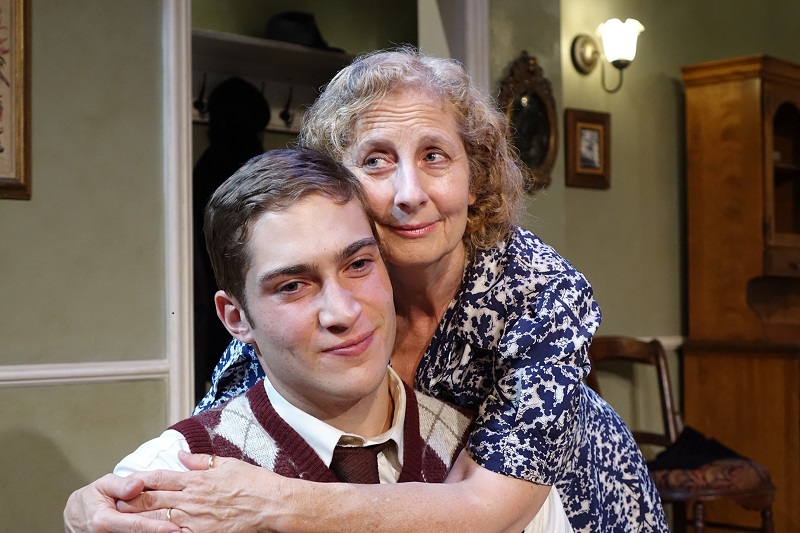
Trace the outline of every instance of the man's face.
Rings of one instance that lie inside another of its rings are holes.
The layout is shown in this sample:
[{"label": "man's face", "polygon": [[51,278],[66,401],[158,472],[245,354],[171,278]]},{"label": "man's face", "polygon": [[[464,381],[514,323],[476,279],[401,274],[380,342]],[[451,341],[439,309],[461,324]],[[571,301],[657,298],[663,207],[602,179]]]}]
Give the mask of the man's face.
[{"label": "man's face", "polygon": [[368,219],[357,200],[342,205],[322,194],[313,194],[287,209],[262,215],[253,226],[248,243],[251,259],[245,279],[247,314],[225,295],[222,304],[217,294],[218,313],[236,338],[254,345],[271,383],[290,402],[316,417],[324,420],[361,402],[369,402],[384,379],[395,336],[395,316],[390,282]]}]

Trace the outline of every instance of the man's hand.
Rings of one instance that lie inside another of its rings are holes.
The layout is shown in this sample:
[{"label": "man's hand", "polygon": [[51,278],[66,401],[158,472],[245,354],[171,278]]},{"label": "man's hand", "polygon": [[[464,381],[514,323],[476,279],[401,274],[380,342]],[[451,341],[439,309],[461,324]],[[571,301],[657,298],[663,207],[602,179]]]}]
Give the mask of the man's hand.
[{"label": "man's hand", "polygon": [[176,525],[164,520],[166,514],[162,513],[162,520],[158,520],[158,512],[139,515],[120,513],[117,509],[117,500],[129,500],[138,496],[144,488],[144,484],[141,480],[116,476],[112,474],[107,474],[96,481],[72,493],[69,498],[63,514],[66,533],[122,533],[126,532],[143,533],[179,533],[180,529]]}]

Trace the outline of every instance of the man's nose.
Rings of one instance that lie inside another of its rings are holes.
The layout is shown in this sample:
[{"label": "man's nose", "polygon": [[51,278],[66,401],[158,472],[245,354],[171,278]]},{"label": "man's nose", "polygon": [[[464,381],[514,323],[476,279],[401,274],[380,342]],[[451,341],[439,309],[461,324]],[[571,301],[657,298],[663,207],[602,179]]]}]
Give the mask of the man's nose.
[{"label": "man's nose", "polygon": [[351,291],[337,282],[328,282],[323,287],[323,289],[319,296],[319,321],[321,326],[325,328],[336,328],[345,329],[353,325],[358,317],[362,308],[360,303],[356,299]]}]

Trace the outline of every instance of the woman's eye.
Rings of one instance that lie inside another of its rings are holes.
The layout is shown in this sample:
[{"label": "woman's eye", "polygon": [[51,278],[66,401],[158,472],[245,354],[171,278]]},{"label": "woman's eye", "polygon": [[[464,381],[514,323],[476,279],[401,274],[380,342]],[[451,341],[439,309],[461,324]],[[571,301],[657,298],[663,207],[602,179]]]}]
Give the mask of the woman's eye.
[{"label": "woman's eye", "polygon": [[370,157],[365,160],[364,165],[365,167],[373,169],[386,167],[388,163],[385,158],[381,157]]},{"label": "woman's eye", "polygon": [[426,162],[430,162],[433,163],[439,161],[443,158],[443,155],[437,152],[433,152],[426,154],[425,159]]}]

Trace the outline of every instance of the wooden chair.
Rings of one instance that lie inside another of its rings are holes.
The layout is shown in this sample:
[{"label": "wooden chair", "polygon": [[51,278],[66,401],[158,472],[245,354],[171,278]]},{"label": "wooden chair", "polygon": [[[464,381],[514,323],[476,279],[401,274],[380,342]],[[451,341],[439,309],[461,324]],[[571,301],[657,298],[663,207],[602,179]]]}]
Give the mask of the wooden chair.
[{"label": "wooden chair", "polygon": [[[663,503],[673,505],[674,531],[685,531],[687,524],[693,525],[695,532],[704,532],[708,528],[717,528],[774,533],[772,512],[775,490],[768,471],[756,462],[739,456],[717,459],[702,465],[694,465],[683,468],[661,469],[651,469],[650,473],[660,494]],[[681,447],[675,443],[694,430],[687,429],[684,433],[683,421],[674,404],[665,351],[658,340],[647,342],[625,337],[598,336],[594,338],[589,350],[592,369],[585,382],[597,393],[601,394],[596,372],[597,365],[609,360],[626,361],[633,364],[644,364],[653,366],[657,376],[664,431],[660,433],[645,431],[631,431],[638,445],[652,445],[669,449],[672,459]],[[704,521],[704,502],[724,499],[733,501],[745,509],[761,512],[761,528]],[[693,505],[693,518],[689,520],[686,513],[686,506]]]}]

